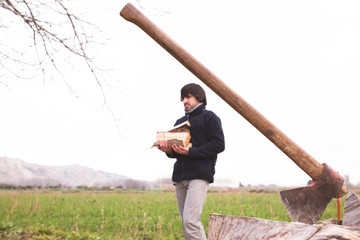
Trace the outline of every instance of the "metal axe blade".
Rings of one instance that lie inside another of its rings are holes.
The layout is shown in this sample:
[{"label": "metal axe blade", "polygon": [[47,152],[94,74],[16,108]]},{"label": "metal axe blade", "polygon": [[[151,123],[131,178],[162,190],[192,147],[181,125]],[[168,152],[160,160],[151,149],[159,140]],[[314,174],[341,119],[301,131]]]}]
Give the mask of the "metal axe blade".
[{"label": "metal axe blade", "polygon": [[319,220],[327,206],[330,201],[334,198],[336,194],[341,188],[344,182],[343,177],[333,170],[327,165],[323,163],[324,169],[322,174],[319,178],[314,184],[304,187],[297,188],[283,191],[280,192],[281,199],[288,213],[293,220],[299,222],[310,224],[315,224]]}]

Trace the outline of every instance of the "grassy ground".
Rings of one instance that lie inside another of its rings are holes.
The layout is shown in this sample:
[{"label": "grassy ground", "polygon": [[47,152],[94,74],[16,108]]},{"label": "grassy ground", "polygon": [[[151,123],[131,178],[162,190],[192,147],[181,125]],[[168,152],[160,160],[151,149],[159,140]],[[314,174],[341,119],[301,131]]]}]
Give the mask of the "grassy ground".
[{"label": "grassy ground", "polygon": [[[181,222],[178,213],[174,192],[151,191],[139,192],[91,192],[81,191],[77,192],[65,191],[54,191],[50,192],[42,191],[37,192],[3,191],[0,195],[0,239],[139,239],[183,239]],[[281,202],[278,192],[264,193],[252,193],[240,191],[222,192],[209,192],[202,216],[202,220],[206,233],[208,229],[209,214],[213,213],[260,218],[279,221],[291,221]],[[337,219],[337,211],[336,200],[332,200],[321,219]],[[342,205],[345,198],[342,198]]]}]

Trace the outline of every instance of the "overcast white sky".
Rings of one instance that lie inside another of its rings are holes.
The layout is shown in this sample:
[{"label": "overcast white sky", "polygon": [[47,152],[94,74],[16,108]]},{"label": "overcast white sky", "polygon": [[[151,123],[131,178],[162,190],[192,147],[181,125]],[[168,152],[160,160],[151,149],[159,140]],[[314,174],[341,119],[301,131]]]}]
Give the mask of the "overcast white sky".
[{"label": "overcast white sky", "polygon": [[[112,69],[113,80],[104,86],[108,104],[115,118],[104,105],[99,87],[86,70],[81,68],[72,71],[73,78],[67,81],[73,89],[74,93],[59,79],[44,82],[40,79],[30,80],[7,80],[9,88],[0,85],[0,156],[19,158],[27,162],[53,166],[78,164],[95,169],[147,180],[171,176],[173,161],[156,149],[150,148],[154,141],[156,132],[170,129],[177,118],[183,116],[183,107],[179,99],[180,88],[190,82],[200,83],[206,91],[208,98],[208,109],[213,111],[221,118],[226,138],[226,150],[218,156],[215,179],[236,184],[274,184],[288,186],[305,185],[310,178],[274,145],[134,24],[120,17],[119,12],[128,1],[107,1],[97,6],[87,2],[82,5],[93,22],[101,27],[110,40],[100,49],[99,62]],[[342,175],[349,175],[351,183],[360,183],[360,96],[359,91],[360,67],[360,1],[295,1],[291,0],[257,1],[168,1],[131,1],[158,26],[201,62],[288,136],[318,161],[327,163]]]}]

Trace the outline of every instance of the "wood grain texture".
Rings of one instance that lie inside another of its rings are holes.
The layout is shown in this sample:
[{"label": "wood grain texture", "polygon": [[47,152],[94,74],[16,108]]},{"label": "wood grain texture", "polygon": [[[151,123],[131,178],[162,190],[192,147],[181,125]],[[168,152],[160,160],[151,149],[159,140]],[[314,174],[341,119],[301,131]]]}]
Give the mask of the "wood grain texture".
[{"label": "wood grain texture", "polygon": [[353,228],[339,225],[329,224],[312,225],[295,222],[284,222],[274,221],[256,218],[235,216],[214,214],[210,215],[209,225],[208,240],[266,240],[270,239],[275,240],[306,240],[343,239],[360,240],[360,228]]},{"label": "wood grain texture", "polygon": [[355,226],[360,227],[360,199],[356,194],[355,192],[351,191],[350,191],[345,201],[344,210],[344,212],[343,225],[350,226]]}]

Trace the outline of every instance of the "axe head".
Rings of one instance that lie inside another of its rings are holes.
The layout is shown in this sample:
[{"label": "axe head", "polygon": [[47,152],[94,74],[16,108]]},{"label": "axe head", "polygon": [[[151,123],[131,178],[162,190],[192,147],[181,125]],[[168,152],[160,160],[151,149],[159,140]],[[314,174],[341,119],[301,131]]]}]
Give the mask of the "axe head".
[{"label": "axe head", "polygon": [[343,184],[344,180],[337,172],[333,171],[330,167],[323,163],[324,169],[321,175],[317,181],[312,184],[308,186],[282,191],[280,193],[281,198],[282,202],[293,221],[301,222],[308,224],[315,224],[319,220],[331,199],[334,198],[337,193],[341,188]]}]

